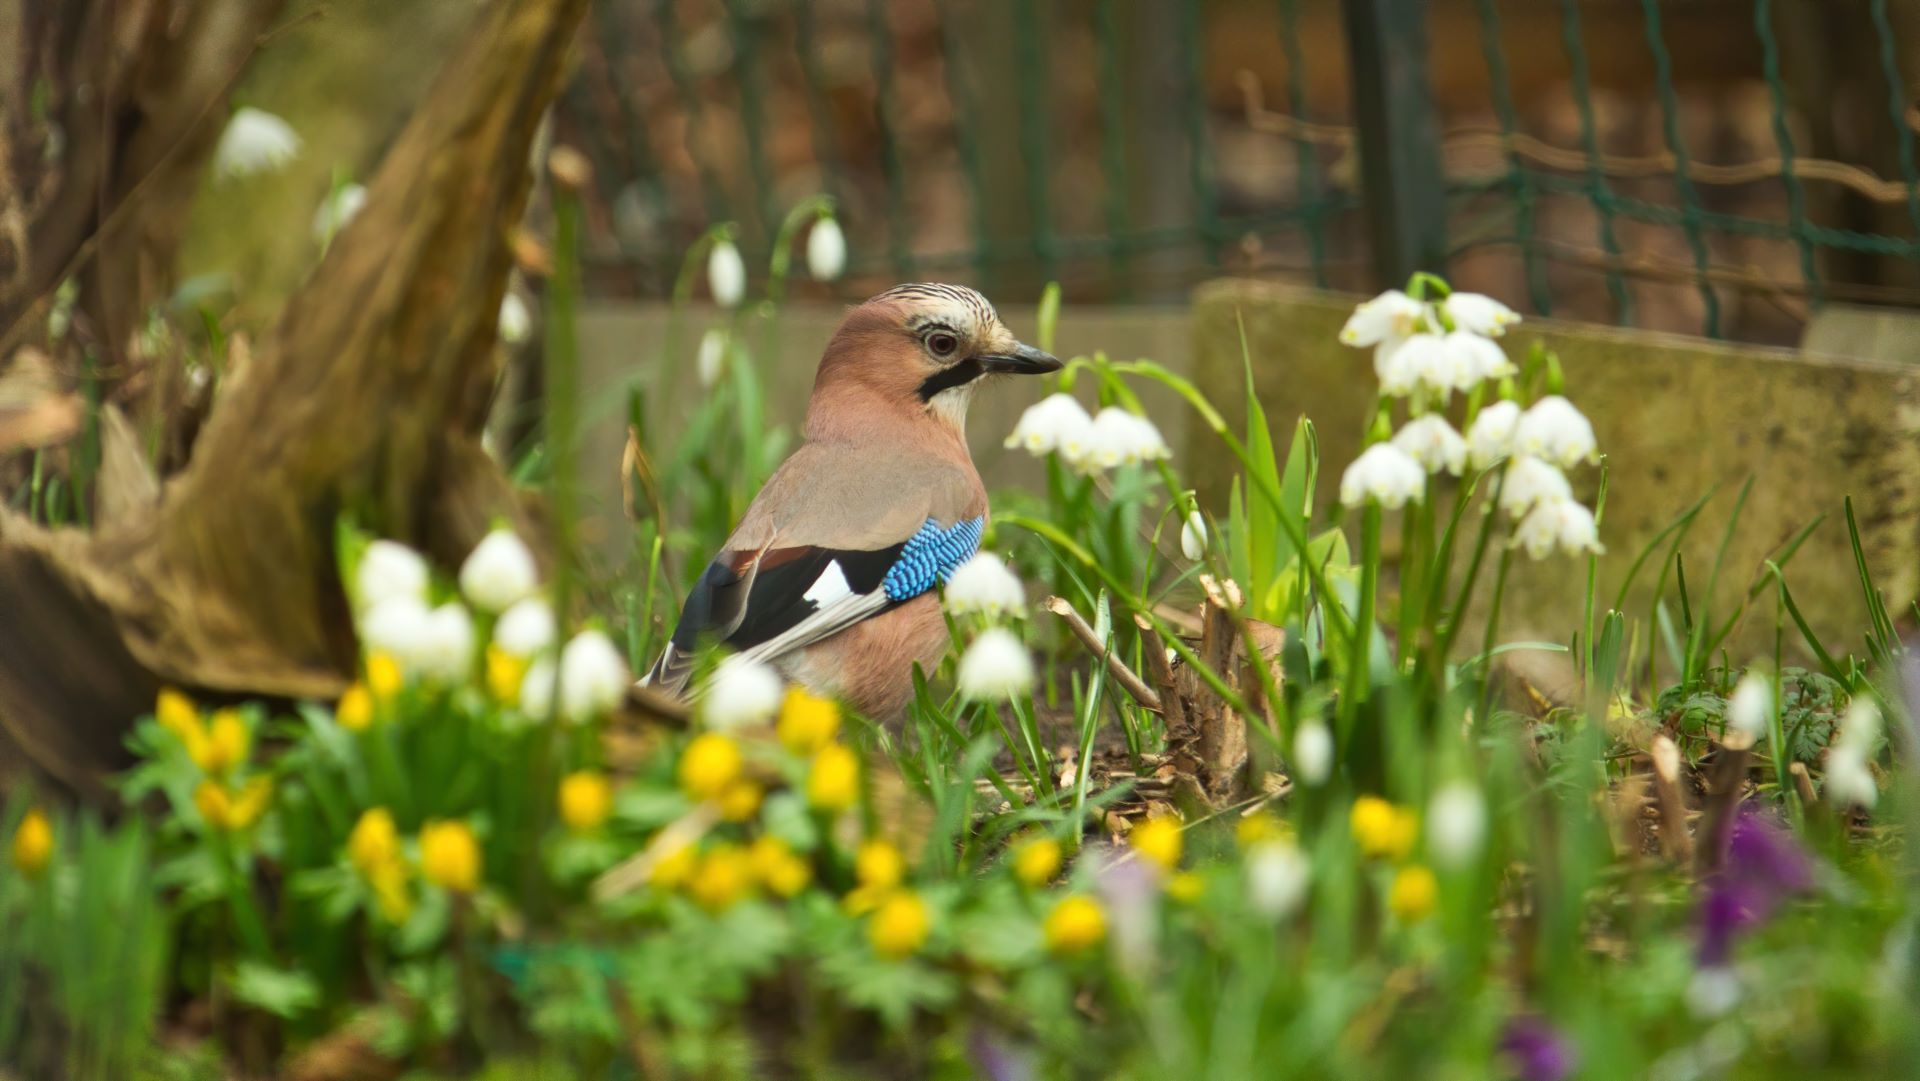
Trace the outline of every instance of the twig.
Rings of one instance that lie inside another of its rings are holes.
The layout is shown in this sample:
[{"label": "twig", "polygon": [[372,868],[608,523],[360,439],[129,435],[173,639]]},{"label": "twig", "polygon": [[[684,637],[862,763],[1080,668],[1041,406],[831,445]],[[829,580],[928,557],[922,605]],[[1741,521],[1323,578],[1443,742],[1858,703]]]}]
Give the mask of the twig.
[{"label": "twig", "polygon": [[1046,609],[1062,619],[1080,642],[1094,655],[1104,659],[1111,675],[1134,700],[1146,709],[1156,712],[1162,712],[1161,696],[1151,688],[1118,657],[1068,601],[1058,596],[1051,596],[1042,604]]},{"label": "twig", "polygon": [[1655,737],[1651,747],[1655,793],[1661,820],[1661,841],[1668,858],[1676,863],[1686,863],[1692,857],[1692,839],[1688,828],[1686,807],[1679,787],[1680,755],[1674,740],[1663,734]]},{"label": "twig", "polygon": [[1694,856],[1695,873],[1704,876],[1718,870],[1723,859],[1737,807],[1743,797],[1753,739],[1743,733],[1730,732],[1716,757]]},{"label": "twig", "polygon": [[1809,770],[1804,763],[1796,761],[1790,764],[1789,772],[1804,807],[1812,808],[1818,805],[1819,801],[1812,784]]}]

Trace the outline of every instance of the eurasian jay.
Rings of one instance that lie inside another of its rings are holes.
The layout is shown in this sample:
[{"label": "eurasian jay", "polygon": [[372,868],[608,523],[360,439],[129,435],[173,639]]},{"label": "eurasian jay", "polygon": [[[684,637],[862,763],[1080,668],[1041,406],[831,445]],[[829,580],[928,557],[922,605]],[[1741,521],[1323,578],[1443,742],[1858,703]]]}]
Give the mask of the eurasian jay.
[{"label": "eurasian jay", "polygon": [[977,551],[988,512],[985,489],[970,457],[964,431],[967,408],[984,377],[998,373],[1046,373],[1061,368],[1056,357],[1016,341],[981,294],[955,285],[922,283],[896,286],[850,310],[825,348],[807,410],[802,443],[769,479],[686,599],[677,629],[644,682],[678,693],[685,688],[697,643],[716,639],[816,692],[843,698],[877,719],[897,717],[911,697],[913,663],[930,670],[944,654],[949,639],[934,587]]}]

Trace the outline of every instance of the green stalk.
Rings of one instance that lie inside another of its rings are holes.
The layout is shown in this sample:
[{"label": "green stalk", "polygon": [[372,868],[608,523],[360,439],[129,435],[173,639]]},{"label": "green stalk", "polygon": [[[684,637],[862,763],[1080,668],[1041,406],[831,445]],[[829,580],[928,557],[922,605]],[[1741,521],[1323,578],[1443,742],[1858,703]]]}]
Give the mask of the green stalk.
[{"label": "green stalk", "polygon": [[1486,658],[1489,669],[1488,673],[1483,674],[1484,684],[1481,713],[1481,721],[1490,707],[1493,683],[1490,677],[1490,668],[1504,593],[1512,558],[1513,549],[1510,544],[1502,547],[1488,619],[1483,638],[1482,657]]},{"label": "green stalk", "polygon": [[1338,738],[1344,741],[1350,734],[1360,702],[1369,686],[1372,633],[1375,626],[1382,522],[1378,503],[1368,502],[1363,511],[1362,532],[1361,586],[1355,621],[1356,629],[1349,641],[1349,659],[1346,685],[1342,692],[1338,715],[1339,725]]}]

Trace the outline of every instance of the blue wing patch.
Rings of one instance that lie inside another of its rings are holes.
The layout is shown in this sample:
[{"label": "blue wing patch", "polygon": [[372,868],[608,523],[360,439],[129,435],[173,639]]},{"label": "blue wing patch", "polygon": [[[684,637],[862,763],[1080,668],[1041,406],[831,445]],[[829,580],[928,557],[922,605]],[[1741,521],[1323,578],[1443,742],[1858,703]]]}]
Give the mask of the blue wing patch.
[{"label": "blue wing patch", "polygon": [[896,603],[910,599],[945,581],[949,574],[977,552],[984,527],[984,516],[960,521],[943,529],[931,518],[906,542],[900,554],[883,578],[882,587],[888,599]]}]

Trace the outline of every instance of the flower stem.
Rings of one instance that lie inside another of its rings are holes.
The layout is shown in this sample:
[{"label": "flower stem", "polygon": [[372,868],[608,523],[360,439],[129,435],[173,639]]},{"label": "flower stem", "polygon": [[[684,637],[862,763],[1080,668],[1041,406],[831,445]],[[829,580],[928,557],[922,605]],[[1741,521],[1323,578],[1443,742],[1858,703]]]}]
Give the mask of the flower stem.
[{"label": "flower stem", "polygon": [[1362,536],[1361,584],[1354,629],[1351,637],[1346,686],[1342,693],[1339,708],[1339,736],[1343,741],[1349,737],[1360,700],[1365,696],[1370,677],[1372,636],[1375,626],[1381,538],[1381,510],[1377,503],[1369,502],[1363,511]]}]

